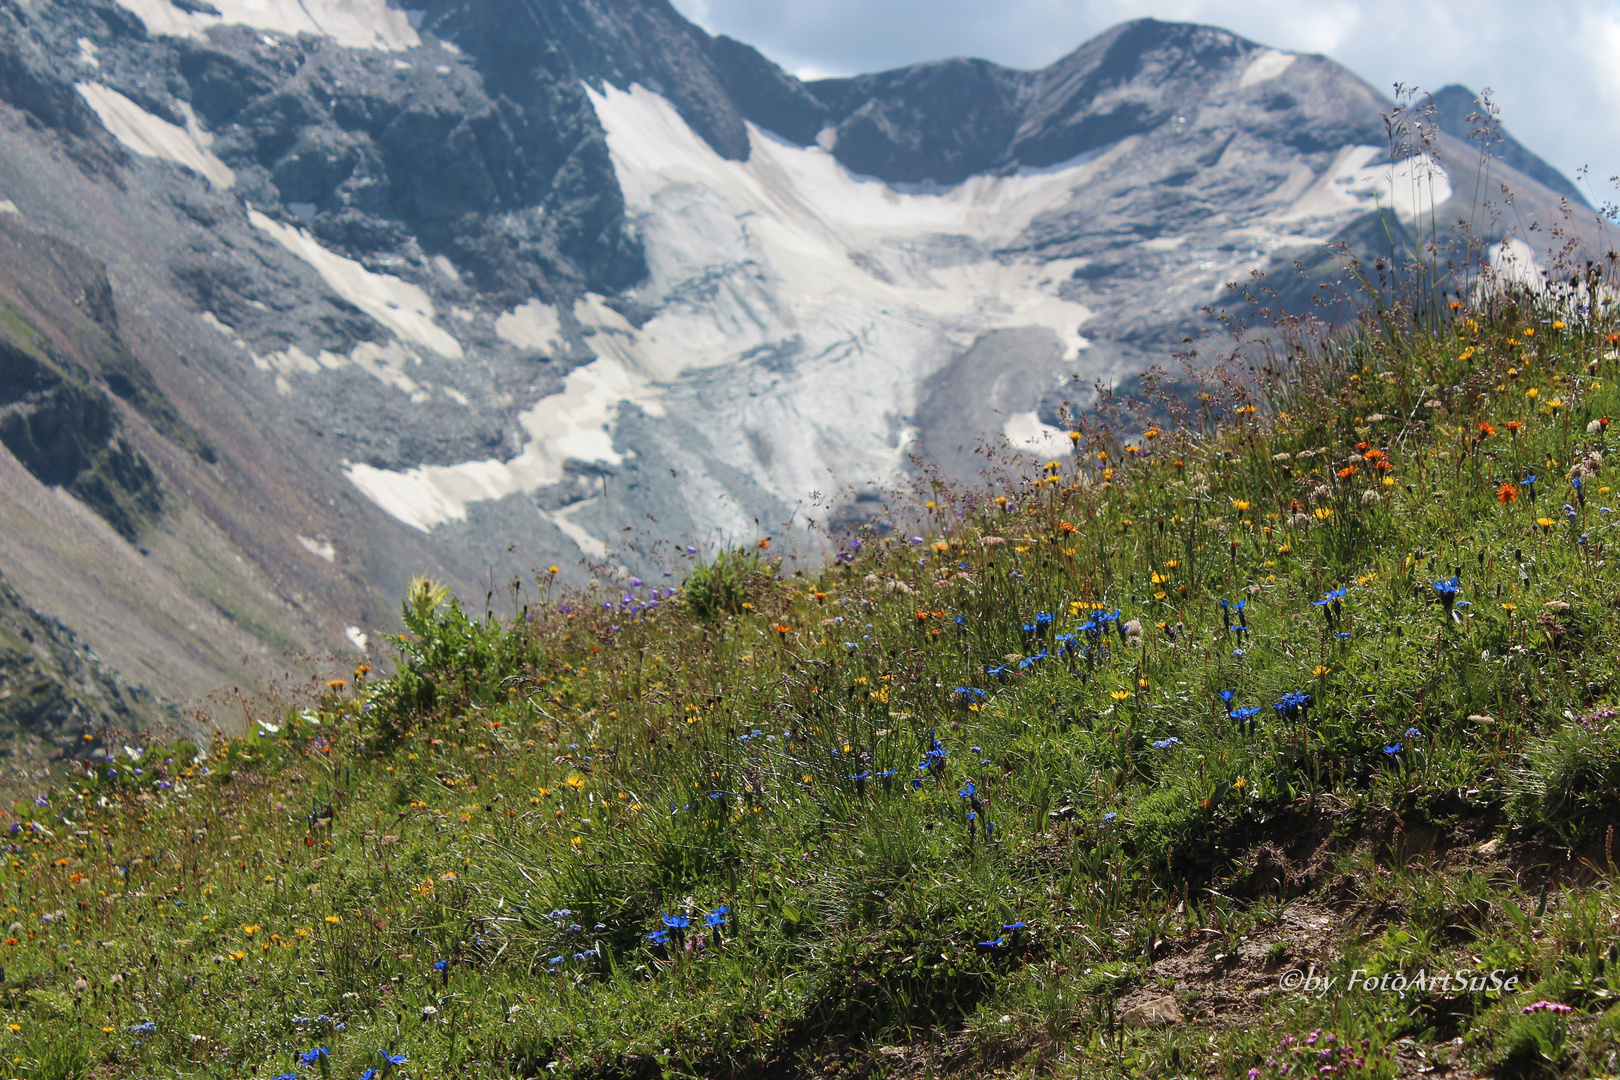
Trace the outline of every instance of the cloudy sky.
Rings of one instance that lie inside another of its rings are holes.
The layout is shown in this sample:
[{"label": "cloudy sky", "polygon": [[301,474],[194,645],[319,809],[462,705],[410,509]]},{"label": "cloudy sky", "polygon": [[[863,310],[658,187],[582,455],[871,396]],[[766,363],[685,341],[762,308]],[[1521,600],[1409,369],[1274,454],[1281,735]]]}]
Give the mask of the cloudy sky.
[{"label": "cloudy sky", "polygon": [[1457,81],[1475,90],[1491,87],[1507,128],[1518,140],[1572,177],[1583,164],[1591,169],[1584,190],[1594,204],[1620,199],[1610,177],[1620,173],[1620,0],[1228,0],[672,0],[679,10],[713,33],[724,33],[753,45],[786,69],[803,77],[867,72],[954,55],[974,55],[1021,68],[1042,67],[1116,22],[1144,16],[1215,24],[1274,47],[1329,54],[1387,93],[1397,81],[1431,90]]}]

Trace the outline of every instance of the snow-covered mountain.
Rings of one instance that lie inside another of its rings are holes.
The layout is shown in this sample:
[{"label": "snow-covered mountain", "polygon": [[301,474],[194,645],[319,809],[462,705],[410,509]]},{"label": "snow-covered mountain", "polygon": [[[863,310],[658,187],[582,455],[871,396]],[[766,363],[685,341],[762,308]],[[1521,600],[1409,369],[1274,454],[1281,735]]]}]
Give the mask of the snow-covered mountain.
[{"label": "snow-covered mountain", "polygon": [[860,500],[903,477],[917,453],[964,472],[985,437],[1046,457],[1068,448],[1056,425],[1062,405],[1169,358],[1231,282],[1368,231],[1367,214],[1483,223],[1482,201],[1511,184],[1521,259],[1585,227],[1568,182],[1509,140],[1485,183],[1457,87],[1440,92],[1429,153],[1390,156],[1384,118],[1392,103],[1330,59],[1277,51],[1214,28],[1145,20],[1121,25],[1039,72],[959,58],[850,79],[799,83],[743,43],[704,34],[661,0],[422,0],[418,9],[372,0],[0,0],[0,397],[0,686],[79,687],[27,699],[38,723],[150,714],[153,686],[171,701],[264,677],[300,648],[365,649],[412,572],[431,571],[470,593],[554,562],[579,579],[583,559],[649,568],[657,543],[713,547],[858,513]]}]

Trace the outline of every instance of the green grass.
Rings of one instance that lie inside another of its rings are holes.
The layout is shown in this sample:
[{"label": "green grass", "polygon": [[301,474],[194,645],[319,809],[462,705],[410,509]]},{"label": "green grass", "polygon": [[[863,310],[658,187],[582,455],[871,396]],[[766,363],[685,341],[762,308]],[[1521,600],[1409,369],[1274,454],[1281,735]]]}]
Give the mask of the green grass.
[{"label": "green grass", "polygon": [[[1195,416],[1076,432],[1075,454],[995,491],[937,485],[845,545],[819,576],[781,575],[757,549],[690,570],[688,594],[606,579],[565,596],[547,575],[516,619],[477,614],[420,581],[407,601],[394,676],[355,678],[213,746],[122,747],[17,807],[11,856],[0,872],[7,1058],[16,1076],[472,1076],[1095,1075],[1294,1076],[1330,1051],[1343,1076],[1407,1076],[1444,1061],[1451,1075],[1602,1075],[1620,1065],[1612,825],[1620,792],[1614,497],[1607,416],[1620,414],[1608,320],[1568,325],[1523,299],[1423,328],[1393,311],[1345,339],[1245,378],[1212,379]],[[1295,967],[1333,987],[1322,994],[1287,985]]]}]

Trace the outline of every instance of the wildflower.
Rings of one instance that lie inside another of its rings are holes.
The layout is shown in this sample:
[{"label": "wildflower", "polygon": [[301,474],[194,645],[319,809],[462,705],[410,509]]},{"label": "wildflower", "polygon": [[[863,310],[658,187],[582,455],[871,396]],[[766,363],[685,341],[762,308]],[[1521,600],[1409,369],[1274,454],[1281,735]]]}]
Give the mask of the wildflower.
[{"label": "wildflower", "polygon": [[1117,702],[1123,702],[1131,696],[1133,691],[1117,689],[1110,692],[1110,696]]},{"label": "wildflower", "polygon": [[1506,426],[1509,430],[1510,436],[1516,436],[1517,432],[1524,427],[1522,422],[1516,420],[1507,422]]},{"label": "wildflower", "polygon": [[1545,516],[1536,518],[1536,524],[1540,526],[1543,530],[1549,530],[1556,523],[1554,519]]},{"label": "wildflower", "polygon": [[1478,426],[1480,432],[1483,437],[1490,437],[1497,434],[1497,430],[1492,424],[1487,421],[1480,421]]},{"label": "wildflower", "polygon": [[1419,738],[1421,733],[1417,727],[1410,727],[1405,732],[1405,737],[1410,739],[1415,738]]},{"label": "wildflower", "polygon": [[1516,502],[1518,497],[1517,486],[1511,481],[1505,481],[1497,488],[1496,498],[1503,506]]},{"label": "wildflower", "polygon": [[1313,676],[1318,677],[1324,676],[1331,673],[1331,668],[1324,665],[1318,665],[1313,669],[1312,674]]},{"label": "wildflower", "polygon": [[1521,1014],[1528,1014],[1544,1012],[1557,1014],[1568,1013],[1572,1011],[1571,1006],[1545,1000],[1539,1000],[1521,1009]]},{"label": "wildflower", "polygon": [[1279,719],[1293,720],[1305,716],[1312,704],[1312,698],[1310,694],[1299,691],[1290,691],[1274,702],[1272,706]]},{"label": "wildflower", "polygon": [[1344,480],[1351,478],[1359,472],[1359,468],[1354,465],[1350,465],[1337,471],[1336,475],[1339,479]]},{"label": "wildflower", "polygon": [[1524,480],[1519,482],[1519,486],[1524,488],[1529,501],[1533,504],[1535,500],[1535,484],[1538,477],[1531,475]]},{"label": "wildflower", "polygon": [[328,1056],[330,1052],[329,1048],[317,1046],[308,1051],[299,1054],[299,1059],[300,1063],[307,1067],[317,1064],[321,1058]]},{"label": "wildflower", "polygon": [[1455,575],[1448,580],[1434,581],[1433,585],[1444,610],[1448,615],[1452,614],[1460,591],[1460,578]]},{"label": "wildflower", "polygon": [[1179,738],[1173,736],[1167,738],[1155,741],[1151,744],[1154,750],[1168,750],[1173,749],[1180,744]]},{"label": "wildflower", "polygon": [[1383,752],[1387,755],[1394,757],[1400,754],[1402,750],[1402,744],[1398,743],[1383,747]]},{"label": "wildflower", "polygon": [[671,915],[666,913],[661,915],[663,926],[671,930],[683,930],[689,927],[691,923],[690,918],[679,915]]},{"label": "wildflower", "polygon": [[1233,508],[1240,512],[1247,512],[1250,508],[1250,502],[1246,500],[1233,499],[1231,502]]},{"label": "wildflower", "polygon": [[729,905],[721,905],[712,912],[705,915],[705,925],[711,928],[718,928],[725,924],[727,914],[729,913]]}]

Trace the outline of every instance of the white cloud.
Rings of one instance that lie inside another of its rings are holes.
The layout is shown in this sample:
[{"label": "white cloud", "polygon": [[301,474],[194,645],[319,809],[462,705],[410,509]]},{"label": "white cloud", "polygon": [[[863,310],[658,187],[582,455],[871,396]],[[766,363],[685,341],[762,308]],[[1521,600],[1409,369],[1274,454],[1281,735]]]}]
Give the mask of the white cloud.
[{"label": "white cloud", "polygon": [[1617,196],[1607,177],[1620,173],[1620,65],[1620,15],[1613,0],[1564,0],[1536,5],[1513,0],[1322,0],[1304,5],[1295,0],[1007,0],[990,5],[981,0],[675,0],[676,6],[711,30],[751,43],[790,72],[874,71],[947,56],[972,55],[1023,68],[1044,66],[1115,23],[1140,16],[1214,24],[1276,48],[1330,54],[1387,94],[1396,82],[1432,90],[1457,81],[1477,91],[1490,86],[1512,135],[1568,175],[1584,164],[1591,166],[1590,198],[1601,202]]}]

